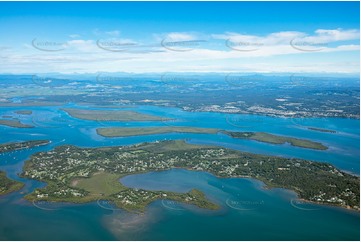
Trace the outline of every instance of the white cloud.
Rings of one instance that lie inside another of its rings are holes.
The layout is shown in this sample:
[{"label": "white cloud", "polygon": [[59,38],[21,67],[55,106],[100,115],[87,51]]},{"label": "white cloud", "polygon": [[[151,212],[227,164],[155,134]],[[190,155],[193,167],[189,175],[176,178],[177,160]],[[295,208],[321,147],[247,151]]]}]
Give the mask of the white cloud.
[{"label": "white cloud", "polygon": [[[69,72],[109,72],[113,71],[140,72],[187,71],[235,71],[243,70],[261,72],[285,72],[290,71],[295,72],[299,71],[306,72],[359,72],[359,59],[353,55],[348,62],[338,60],[336,53],[341,53],[346,57],[348,53],[359,52],[360,46],[356,43],[336,42],[359,39],[359,30],[328,30],[318,29],[311,35],[296,31],[289,31],[277,32],[262,36],[249,35],[234,33],[215,34],[211,35],[214,41],[221,44],[219,48],[210,48],[206,45],[196,46],[188,51],[174,51],[161,47],[160,42],[145,44],[131,39],[112,37],[104,40],[112,41],[124,45],[125,51],[108,51],[99,47],[96,40],[75,39],[66,41],[66,47],[63,51],[53,52],[40,51],[27,44],[23,50],[13,49],[2,53],[0,57],[0,64],[4,72],[25,72],[30,69],[34,72],[48,72],[52,71]],[[171,32],[171,33],[155,35],[156,39],[166,38],[171,41],[186,41],[203,39],[204,35],[190,32]],[[294,39],[300,41],[318,43],[330,43],[335,41],[335,45],[314,46],[305,44],[297,47],[304,48],[304,52],[292,47],[289,42]],[[242,51],[250,46],[234,46],[228,49],[226,43],[230,38],[234,44],[238,42],[261,43],[261,45],[254,45],[252,51]],[[289,60],[281,62],[276,61],[275,57]],[[300,60],[309,57],[307,62]]]},{"label": "white cloud", "polygon": [[193,32],[169,32],[171,33],[153,34],[153,35],[156,42],[161,42],[162,40],[173,41],[187,41],[198,40],[202,39],[203,40],[210,37],[204,34]]},{"label": "white cloud", "polygon": [[278,32],[272,33],[265,36],[247,35],[236,33],[228,32],[224,34],[215,34],[211,36],[215,39],[219,39],[228,40],[232,42],[241,42],[253,44],[257,43],[258,44],[266,46],[267,45],[276,45],[289,44],[293,40],[308,42],[311,46],[314,43],[330,43],[334,42],[351,40],[355,40],[359,39],[360,34],[359,30],[352,29],[350,30],[344,30],[340,29],[332,30],[319,29],[314,32],[314,35],[309,35],[306,33],[294,31],[290,31]]},{"label": "white cloud", "polygon": [[94,52],[99,51],[95,44],[96,43],[92,40],[83,40],[77,39],[79,40],[71,40],[66,42],[67,48],[67,49],[72,51],[89,52]]},{"label": "white cloud", "polygon": [[116,37],[120,35],[120,31],[116,30],[111,31],[105,32],[107,35],[111,36]]},{"label": "white cloud", "polygon": [[196,38],[196,36],[188,33],[184,33],[172,32],[174,33],[170,33],[166,35],[166,38],[172,41],[186,41],[195,40]]},{"label": "white cloud", "polygon": [[68,36],[73,39],[82,37],[78,34],[72,34]]},{"label": "white cloud", "polygon": [[304,34],[300,32],[289,31],[287,32],[279,32],[270,34],[266,36],[245,35],[236,33],[228,32],[224,34],[215,34],[211,36],[215,39],[221,39],[235,43],[236,42],[240,43],[244,43],[264,45],[270,45],[289,44],[290,40],[291,40],[297,37],[301,37],[305,35]]},{"label": "white cloud", "polygon": [[325,42],[327,43],[340,41],[355,40],[359,39],[360,35],[360,34],[359,30],[354,29],[348,30],[344,30],[340,29],[332,30],[319,29],[315,31],[316,35],[314,36],[309,36],[305,37],[305,40],[313,41],[318,42]]}]

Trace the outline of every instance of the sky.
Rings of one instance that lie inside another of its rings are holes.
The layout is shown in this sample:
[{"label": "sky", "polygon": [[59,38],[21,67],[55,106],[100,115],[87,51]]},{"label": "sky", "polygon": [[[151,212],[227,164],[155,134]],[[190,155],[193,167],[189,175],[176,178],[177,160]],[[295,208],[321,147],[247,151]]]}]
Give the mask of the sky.
[{"label": "sky", "polygon": [[337,73],[358,74],[360,62],[360,2],[0,2],[0,73],[48,73],[53,72],[70,73],[125,72],[133,73],[176,72],[204,72],[311,73]]}]

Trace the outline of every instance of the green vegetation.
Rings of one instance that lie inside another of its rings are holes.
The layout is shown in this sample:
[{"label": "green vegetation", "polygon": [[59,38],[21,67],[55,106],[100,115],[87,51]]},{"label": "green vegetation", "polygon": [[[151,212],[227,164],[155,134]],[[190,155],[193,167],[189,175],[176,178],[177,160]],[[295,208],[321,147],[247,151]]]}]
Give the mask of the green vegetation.
[{"label": "green vegetation", "polygon": [[173,127],[165,126],[167,127],[147,127],[125,128],[121,127],[103,128],[98,128],[96,133],[104,137],[123,137],[145,135],[157,134],[174,133],[192,133],[211,134],[215,134],[219,132],[229,135],[234,138],[248,139],[274,144],[282,144],[289,143],[293,146],[312,149],[323,150],[329,148],[320,143],[308,140],[295,138],[291,137],[281,136],[271,134],[263,132],[241,132],[223,131],[218,129],[210,128],[205,128],[173,126]]},{"label": "green vegetation", "polygon": [[162,117],[152,115],[144,114],[137,112],[132,111],[114,110],[91,110],[69,109],[61,109],[63,110],[73,117],[80,119],[98,121],[159,121],[166,120]]},{"label": "green vegetation", "polygon": [[192,191],[184,194],[168,192],[126,188],[120,184],[116,184],[118,178],[126,175],[177,168],[209,172],[219,177],[251,177],[263,181],[267,186],[291,189],[297,192],[302,199],[318,203],[335,205],[359,210],[359,187],[360,181],[359,177],[345,173],[326,163],[314,162],[303,160],[253,154],[212,146],[203,146],[187,144],[183,141],[163,141],[152,143],[145,143],[129,146],[94,148],[80,148],[73,146],[60,146],[50,151],[37,153],[25,162],[22,176],[47,182],[47,186],[29,194],[26,198],[32,201],[41,200],[71,202],[85,202],[94,201],[99,199],[112,201],[116,206],[129,210],[143,210],[146,205],[157,199],[169,199],[196,205],[205,208],[213,209],[217,207],[207,200],[200,191]]},{"label": "green vegetation", "polygon": [[130,136],[149,135],[153,134],[176,133],[201,133],[214,134],[220,131],[217,129],[208,128],[186,127],[171,127],[167,126],[165,127],[147,127],[125,128],[120,127],[112,128],[98,128],[97,131],[98,134],[105,137],[126,137]]},{"label": "green vegetation", "polygon": [[125,175],[119,175],[106,172],[98,172],[93,174],[88,178],[79,178],[72,181],[71,186],[88,192],[86,197],[90,197],[104,200],[105,198],[110,201],[111,201],[116,205],[129,211],[139,210],[143,211],[148,204],[156,200],[161,199],[173,200],[176,201],[193,204],[202,208],[215,209],[218,207],[214,204],[208,202],[203,193],[195,189],[194,189],[187,193],[180,193],[160,191],[149,191],[141,189],[134,189],[128,188],[119,183],[119,179]]},{"label": "green vegetation", "polygon": [[1,120],[0,121],[0,125],[3,125],[11,127],[22,128],[33,128],[34,126],[21,123],[20,121],[16,119],[14,120],[7,120],[3,119]]},{"label": "green vegetation", "polygon": [[336,131],[332,130],[325,129],[313,127],[307,127],[307,129],[315,131],[323,132],[332,133],[336,133]]},{"label": "green vegetation", "polygon": [[308,140],[295,138],[291,137],[281,136],[271,134],[263,132],[232,132],[224,131],[224,133],[229,135],[233,137],[234,138],[247,139],[274,144],[282,144],[289,143],[293,146],[312,149],[321,150],[325,150],[329,148],[327,147],[322,144],[321,143]]},{"label": "green vegetation", "polygon": [[0,144],[0,154],[5,152],[9,152],[17,150],[26,149],[49,144],[51,142],[48,140],[34,140],[34,141],[16,142],[12,143]]},{"label": "green vegetation", "polygon": [[20,111],[15,111],[15,113],[23,115],[31,115],[32,113],[32,111],[30,110],[18,110]]},{"label": "green vegetation", "polygon": [[163,199],[171,200],[186,203],[195,205],[201,208],[210,209],[216,209],[219,207],[212,203],[207,200],[203,193],[198,190],[194,189],[189,192],[185,193],[180,193],[160,191],[151,191],[140,189],[127,189],[122,191],[111,196],[110,199],[116,205],[130,211],[138,210],[143,211],[148,204],[156,200]]},{"label": "green vegetation", "polygon": [[9,179],[8,177],[7,179],[6,173],[2,171],[0,171],[0,195],[2,195],[10,193],[21,189],[24,185],[23,183]]},{"label": "green vegetation", "polygon": [[98,172],[93,174],[88,178],[79,178],[72,181],[71,185],[74,187],[83,189],[87,191],[92,195],[105,195],[107,196],[115,193],[122,190],[127,189],[119,183],[119,179],[123,176],[119,175],[105,172]]}]

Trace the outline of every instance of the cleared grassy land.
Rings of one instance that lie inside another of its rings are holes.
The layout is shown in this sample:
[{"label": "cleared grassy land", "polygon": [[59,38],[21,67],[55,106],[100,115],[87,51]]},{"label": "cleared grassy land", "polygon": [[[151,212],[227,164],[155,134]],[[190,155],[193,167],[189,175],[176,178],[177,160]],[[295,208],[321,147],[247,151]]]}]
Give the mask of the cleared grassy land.
[{"label": "cleared grassy land", "polygon": [[22,128],[32,128],[35,126],[29,125],[27,125],[22,123],[18,120],[0,120],[0,125],[3,125],[11,127]]},{"label": "cleared grassy land", "polygon": [[232,136],[234,138],[248,139],[263,142],[274,144],[282,144],[289,143],[293,146],[312,149],[321,150],[325,150],[329,147],[327,147],[320,143],[308,140],[303,139],[299,139],[291,137],[281,136],[271,134],[262,132],[223,132],[225,133]]},{"label": "cleared grassy land", "polygon": [[159,153],[171,151],[177,151],[192,150],[202,148],[215,148],[215,146],[210,146],[204,145],[200,146],[200,145],[189,144],[185,142],[182,140],[171,140],[171,141],[161,143],[164,144],[160,146],[156,143],[153,143],[143,144],[141,148],[143,150],[153,153]]},{"label": "cleared grassy land", "polygon": [[166,126],[168,127],[148,127],[142,128],[144,127],[130,128],[98,128],[97,131],[98,134],[105,137],[126,137],[131,136],[150,135],[154,134],[175,133],[194,133],[211,134],[215,134],[220,131],[217,129],[207,128],[185,127],[170,127]]},{"label": "cleared grassy land", "polygon": [[86,120],[99,121],[156,121],[169,120],[165,118],[158,116],[150,115],[132,111],[112,110],[91,110],[71,109],[61,109],[66,112],[73,117],[80,119]]},{"label": "cleared grassy land", "polygon": [[83,189],[89,192],[90,192],[89,196],[103,194],[106,196],[124,190],[125,188],[126,187],[122,186],[118,180],[122,177],[122,175],[103,172],[93,174],[90,178],[82,178],[76,179],[70,184],[74,187]]}]

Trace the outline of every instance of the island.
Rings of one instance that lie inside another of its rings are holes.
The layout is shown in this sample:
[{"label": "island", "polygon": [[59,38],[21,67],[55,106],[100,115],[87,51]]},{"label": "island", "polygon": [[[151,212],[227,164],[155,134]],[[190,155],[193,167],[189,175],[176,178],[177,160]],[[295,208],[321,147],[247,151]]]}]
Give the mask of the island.
[{"label": "island", "polygon": [[336,131],[327,129],[312,127],[307,127],[307,129],[315,131],[323,132],[330,133],[338,133]]},{"label": "island", "polygon": [[304,148],[314,149],[319,150],[325,150],[329,148],[327,147],[322,144],[321,143],[308,140],[295,138],[291,137],[275,135],[263,132],[230,132],[224,131],[224,133],[229,135],[233,137],[234,138],[244,139],[248,139],[257,141],[262,142],[274,144],[283,144],[288,143],[292,145],[293,146]]},{"label": "island", "polygon": [[220,132],[230,136],[234,138],[243,139],[247,139],[274,144],[282,144],[289,143],[293,146],[304,148],[320,150],[325,150],[329,148],[320,143],[309,140],[271,134],[263,132],[239,132],[229,131],[212,128],[187,127],[177,126],[162,126],[160,127],[137,127],[131,128],[117,127],[97,128],[96,130],[98,135],[109,138],[116,137],[124,137],[146,135],[160,134],[171,133],[186,133],[209,134],[216,134]]},{"label": "island", "polygon": [[107,200],[113,202],[117,207],[132,211],[144,210],[146,205],[158,199],[168,199],[190,204],[209,209],[216,209],[218,206],[209,200],[201,191],[193,190],[186,193],[178,193],[162,191],[150,191],[125,187],[119,182],[119,178],[127,175],[143,173],[154,171],[162,171],[176,168],[208,172],[220,178],[240,178],[244,177],[257,179],[263,181],[268,188],[284,188],[294,190],[301,199],[316,203],[334,205],[359,210],[359,190],[360,178],[339,170],[330,164],[293,158],[287,158],[254,154],[220,147],[189,144],[182,140],[171,140],[125,146],[121,146],[94,148],[81,148],[69,145],[59,146],[50,151],[35,153],[25,163],[21,177],[39,180],[47,183],[46,187],[37,189],[25,198],[31,201],[75,202],[80,203],[101,200]]},{"label": "island", "polygon": [[17,150],[25,149],[29,149],[34,147],[46,145],[50,143],[50,141],[48,140],[33,140],[31,141],[17,142],[2,144],[0,144],[0,154],[2,153],[9,152]]},{"label": "island", "polygon": [[97,121],[157,121],[170,120],[163,117],[145,114],[133,111],[115,110],[103,110],[73,109],[68,108],[64,109],[61,109],[66,112],[71,116],[79,119]]},{"label": "island", "polygon": [[5,172],[1,171],[0,172],[0,195],[4,195],[21,189],[24,185],[23,183],[10,179],[7,177]]},{"label": "island", "polygon": [[34,128],[34,126],[21,123],[20,121],[16,119],[10,120],[5,119],[1,119],[0,121],[0,125],[3,125],[11,127],[20,128]]},{"label": "island", "polygon": [[15,111],[15,113],[22,115],[31,115],[32,113],[32,111],[30,110],[18,110],[20,111]]},{"label": "island", "polygon": [[126,137],[131,136],[150,135],[154,134],[177,133],[190,133],[211,134],[215,134],[219,132],[219,130],[218,129],[208,128],[186,127],[176,126],[167,126],[165,127],[147,127],[125,128],[120,127],[108,128],[99,128],[96,130],[98,134],[104,137]]}]

